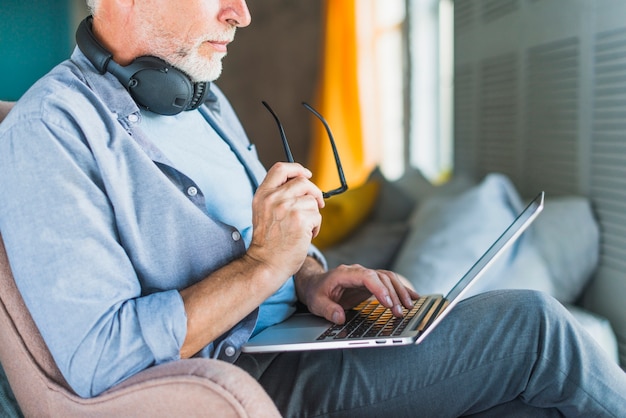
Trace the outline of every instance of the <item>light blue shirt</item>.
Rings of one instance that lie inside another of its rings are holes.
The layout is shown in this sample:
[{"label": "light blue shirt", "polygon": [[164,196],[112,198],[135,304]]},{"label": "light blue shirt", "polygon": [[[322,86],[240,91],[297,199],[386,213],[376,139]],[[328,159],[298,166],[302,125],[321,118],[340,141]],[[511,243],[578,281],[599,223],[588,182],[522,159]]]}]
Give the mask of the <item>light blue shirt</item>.
[{"label": "light blue shirt", "polygon": [[[250,245],[252,237],[252,202],[254,190],[246,171],[229,146],[206,121],[200,111],[183,112],[174,116],[162,116],[142,109],[142,128],[149,136],[153,142],[172,162],[175,168],[196,181],[205,195],[212,198],[205,200],[207,214],[237,228],[241,232],[246,248]],[[293,278],[290,278],[281,288],[260,306],[257,322],[253,335],[274,324],[282,321],[294,313],[297,300]]]},{"label": "light blue shirt", "polygon": [[[148,367],[177,359],[186,334],[186,316],[179,290],[199,281],[215,270],[244,254],[246,247],[238,229],[206,213],[206,199],[212,199],[195,180],[179,171],[141,128],[141,113],[121,84],[110,74],[100,75],[78,49],[70,59],[55,68],[28,91],[0,126],[0,228],[16,283],[59,368],[68,382],[81,397],[94,396],[126,378]],[[218,88],[212,85],[210,100],[200,109],[207,121],[231,149],[244,168],[254,191],[266,172],[230,105]],[[254,329],[258,314],[257,309],[232,329],[197,354],[233,362]],[[310,254],[324,260],[312,245]]]}]

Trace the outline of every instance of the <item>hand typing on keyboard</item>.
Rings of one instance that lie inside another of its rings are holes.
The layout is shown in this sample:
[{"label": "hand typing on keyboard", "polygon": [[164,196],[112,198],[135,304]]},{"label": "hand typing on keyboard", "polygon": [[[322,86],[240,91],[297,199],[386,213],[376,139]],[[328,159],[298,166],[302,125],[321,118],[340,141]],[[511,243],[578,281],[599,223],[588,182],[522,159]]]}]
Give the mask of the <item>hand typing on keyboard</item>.
[{"label": "hand typing on keyboard", "polygon": [[337,324],[342,324],[346,322],[345,310],[353,307],[373,295],[383,306],[390,308],[394,316],[401,318],[406,310],[413,308],[413,300],[420,298],[418,293],[410,287],[409,282],[402,276],[388,270],[372,270],[359,265],[342,265],[331,271],[320,271],[315,274],[305,274],[306,279],[296,276],[296,286],[300,300],[304,302],[310,311]]}]

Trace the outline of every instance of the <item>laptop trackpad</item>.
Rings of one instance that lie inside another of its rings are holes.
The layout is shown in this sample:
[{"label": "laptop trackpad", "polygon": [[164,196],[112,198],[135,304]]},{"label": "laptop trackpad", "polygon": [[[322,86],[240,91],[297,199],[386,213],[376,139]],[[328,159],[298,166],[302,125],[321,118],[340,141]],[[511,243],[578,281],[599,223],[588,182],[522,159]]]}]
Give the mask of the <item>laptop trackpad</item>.
[{"label": "laptop trackpad", "polygon": [[288,321],[272,326],[252,338],[246,345],[263,345],[269,343],[277,344],[275,343],[311,342],[330,327],[332,323],[323,318],[307,313],[302,314],[297,314],[290,317]]}]

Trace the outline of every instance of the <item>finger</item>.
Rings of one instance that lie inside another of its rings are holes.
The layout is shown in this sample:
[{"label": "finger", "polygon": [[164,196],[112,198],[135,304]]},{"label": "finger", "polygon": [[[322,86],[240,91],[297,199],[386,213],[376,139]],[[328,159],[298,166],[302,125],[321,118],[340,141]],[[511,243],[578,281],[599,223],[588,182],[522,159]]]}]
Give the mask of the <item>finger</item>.
[{"label": "finger", "polygon": [[[404,315],[403,306],[408,309],[413,308],[413,296],[419,297],[417,293],[405,286],[400,276],[393,272],[385,270],[376,270],[377,276],[384,289],[378,290],[373,290],[376,288],[380,288],[380,286],[376,286],[371,289],[372,292],[383,305],[391,309],[393,314],[398,317],[402,317]],[[381,298],[379,296],[378,291],[380,291]]]},{"label": "finger", "polygon": [[[363,270],[359,272],[360,284],[364,286],[376,297],[378,301],[386,307],[394,309],[397,305],[401,311],[400,302],[390,278],[382,271],[378,271],[364,268],[360,266],[356,266]],[[394,310],[394,314],[398,311]]]},{"label": "finger", "polygon": [[317,300],[315,304],[309,306],[309,308],[312,313],[323,317],[329,321],[339,325],[345,323],[346,318],[344,308],[340,305],[329,298],[325,298],[322,300]]},{"label": "finger", "polygon": [[309,170],[298,163],[293,163],[277,162],[268,171],[262,185],[263,185],[269,188],[277,188],[291,179],[298,177],[311,178],[312,174]]},{"label": "finger", "polygon": [[[288,223],[292,225],[293,231],[301,235],[305,231],[310,233],[309,242],[318,234],[321,227],[322,217],[316,200],[310,196],[301,196],[285,202],[281,205],[276,206],[275,211],[277,217],[286,216],[290,218]],[[286,215],[279,215],[284,213]]]},{"label": "finger", "polygon": [[325,204],[322,191],[313,183],[309,181],[311,174],[309,170],[297,163],[288,163],[280,162],[275,164],[271,167],[262,183],[257,191],[258,194],[265,194],[278,191],[285,193],[289,193],[296,196],[304,196],[308,195],[312,196],[316,199],[318,208],[323,208]]},{"label": "finger", "polygon": [[394,281],[395,277],[391,272],[383,270],[377,270],[376,272],[381,282],[386,287],[389,298],[392,302],[392,305],[387,307],[391,308],[392,312],[395,316],[399,317],[403,316],[403,312],[402,305],[404,304],[401,300],[401,295],[398,294]]},{"label": "finger", "polygon": [[310,196],[314,198],[316,202],[316,207],[320,208],[324,207],[325,203],[322,191],[313,183],[307,179],[303,177],[298,177],[291,179],[283,185],[284,191],[299,197]]},{"label": "finger", "polygon": [[390,276],[396,292],[405,308],[409,309],[413,307],[413,301],[419,298],[419,294],[414,290],[405,278],[398,274],[389,270],[384,272]]},{"label": "finger", "polygon": [[345,323],[346,317],[344,309],[340,305],[333,303],[332,306],[328,310],[329,314],[324,317],[328,320],[336,324],[341,325]]},{"label": "finger", "polygon": [[306,211],[308,212],[307,218],[309,219],[309,228],[308,228],[311,232],[311,240],[315,238],[319,234],[321,227],[322,220],[322,216],[317,205],[316,200],[315,203],[307,205]]}]

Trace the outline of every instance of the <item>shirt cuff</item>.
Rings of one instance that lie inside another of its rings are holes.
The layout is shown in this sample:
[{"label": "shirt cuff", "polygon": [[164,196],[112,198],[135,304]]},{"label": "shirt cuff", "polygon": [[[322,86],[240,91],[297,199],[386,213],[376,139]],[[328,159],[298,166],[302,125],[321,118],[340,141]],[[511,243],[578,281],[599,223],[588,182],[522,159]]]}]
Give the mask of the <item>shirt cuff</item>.
[{"label": "shirt cuff", "polygon": [[324,270],[328,270],[328,265],[326,260],[324,256],[320,250],[318,248],[311,244],[309,248],[308,255],[309,256],[313,258],[317,261],[323,266]]},{"label": "shirt cuff", "polygon": [[187,319],[182,298],[177,289],[163,292],[158,292],[148,296],[137,299],[136,307],[138,319],[144,339],[153,354],[156,364],[180,359],[180,351],[187,332]]}]

